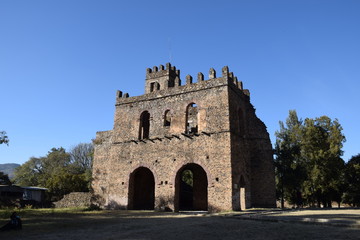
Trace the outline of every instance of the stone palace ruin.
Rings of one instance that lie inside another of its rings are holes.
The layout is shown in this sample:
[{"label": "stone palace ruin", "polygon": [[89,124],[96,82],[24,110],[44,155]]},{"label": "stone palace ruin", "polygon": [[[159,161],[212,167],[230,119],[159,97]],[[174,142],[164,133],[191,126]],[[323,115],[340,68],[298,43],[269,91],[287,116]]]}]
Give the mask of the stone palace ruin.
[{"label": "stone palace ruin", "polygon": [[272,145],[265,124],[256,116],[254,108],[250,102],[250,94],[227,67],[222,68],[221,76],[217,77],[215,69],[209,70],[209,79],[205,80],[203,74],[199,72],[195,83],[190,75],[186,76],[186,83],[182,86],[180,78],[180,71],[169,63],[163,66],[146,69],[145,95],[130,97],[128,93],[116,92],[116,106],[113,129],[109,131],[97,132],[93,167],[93,190],[98,202],[102,207],[151,210],[150,209],[179,211],[196,210],[214,211],[237,210],[253,207],[276,207]]}]

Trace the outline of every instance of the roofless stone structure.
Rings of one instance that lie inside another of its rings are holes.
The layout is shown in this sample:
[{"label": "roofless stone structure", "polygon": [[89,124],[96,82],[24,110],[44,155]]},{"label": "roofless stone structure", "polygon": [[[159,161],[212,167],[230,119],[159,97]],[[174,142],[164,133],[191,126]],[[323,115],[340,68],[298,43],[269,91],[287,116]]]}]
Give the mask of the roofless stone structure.
[{"label": "roofless stone structure", "polygon": [[243,89],[243,85],[226,66],[222,68],[221,76],[217,77],[216,71],[211,68],[209,72],[209,79],[205,81],[203,73],[198,73],[196,83],[191,76],[187,74],[185,85],[181,85],[179,70],[167,62],[166,66],[153,67],[146,70],[145,95],[130,97],[128,93],[116,92],[116,106],[113,130],[96,133],[93,169],[93,187],[95,196],[101,206],[113,208],[117,207],[129,209],[169,209],[174,211],[189,210],[207,210],[211,211],[238,210],[253,207],[275,207],[275,186],[272,147],[265,124],[255,115],[255,110],[250,101],[250,94],[248,90]]}]

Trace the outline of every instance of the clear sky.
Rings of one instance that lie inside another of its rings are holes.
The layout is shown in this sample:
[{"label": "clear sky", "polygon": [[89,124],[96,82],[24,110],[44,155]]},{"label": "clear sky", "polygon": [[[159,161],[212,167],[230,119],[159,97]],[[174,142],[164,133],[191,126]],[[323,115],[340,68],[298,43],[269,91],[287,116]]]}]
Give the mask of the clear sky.
[{"label": "clear sky", "polygon": [[68,149],[81,142],[90,142],[98,131],[110,130],[113,126],[114,107],[116,90],[127,92],[132,96],[144,94],[145,68],[170,62],[180,70],[183,82],[188,73],[196,79],[197,72],[203,72],[206,77],[211,66],[219,73],[226,64],[251,92],[251,100],[256,109],[257,116],[266,124],[273,143],[275,139],[274,132],[279,129],[279,120],[285,121],[290,109],[296,109],[300,118],[313,118],[326,115],[333,119],[338,118],[347,139],[343,149],[345,161],[360,152],[359,136],[360,132],[360,82],[360,1],[304,0],[282,1],[254,0],[168,1],[72,0],[0,0],[0,130],[6,130],[10,139],[10,146],[0,145],[0,163],[23,163],[33,156],[45,156],[52,147],[63,147]]}]

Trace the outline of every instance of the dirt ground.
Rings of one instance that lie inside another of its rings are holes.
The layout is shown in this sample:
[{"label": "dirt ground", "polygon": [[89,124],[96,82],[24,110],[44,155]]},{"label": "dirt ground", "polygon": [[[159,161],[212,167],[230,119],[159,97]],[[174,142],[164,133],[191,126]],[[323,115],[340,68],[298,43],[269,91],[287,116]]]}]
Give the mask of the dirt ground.
[{"label": "dirt ground", "polygon": [[[313,211],[264,211],[252,210],[245,212],[216,214],[184,213],[164,213],[144,211],[108,211],[55,214],[29,215],[23,217],[23,231],[0,232],[0,239],[50,239],[54,240],[81,239],[91,240],[96,239],[180,239],[207,239],[211,240],[220,239],[339,239],[360,239],[360,224],[354,227],[342,226],[331,226],[320,224],[282,221],[273,221],[285,217],[327,219],[333,219],[356,222],[360,220],[360,210],[345,210],[339,211],[335,210]],[[269,217],[273,219],[261,220],[262,217]],[[4,223],[5,219],[1,219],[0,224]]]}]

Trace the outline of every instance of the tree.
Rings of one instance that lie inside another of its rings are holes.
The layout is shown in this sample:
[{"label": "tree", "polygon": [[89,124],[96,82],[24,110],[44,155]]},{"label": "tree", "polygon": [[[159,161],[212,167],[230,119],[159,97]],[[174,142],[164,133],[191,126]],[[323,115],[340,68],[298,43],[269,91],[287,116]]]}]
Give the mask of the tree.
[{"label": "tree", "polygon": [[193,187],[193,172],[190,170],[187,169],[183,171],[181,175],[181,178],[182,182],[186,183],[188,186]]},{"label": "tree", "polygon": [[0,184],[5,185],[10,185],[12,184],[7,174],[6,174],[2,172],[0,172]]},{"label": "tree", "polygon": [[43,171],[42,165],[43,159],[44,158],[40,158],[32,157],[29,160],[17,168],[15,169],[14,174],[15,175],[14,180],[15,183],[22,186],[41,186],[41,178]]},{"label": "tree", "polygon": [[275,154],[276,156],[274,165],[275,165],[276,176],[277,192],[278,197],[281,199],[281,206],[283,209],[285,200],[291,203],[301,205],[302,203],[300,198],[299,200],[299,187],[303,183],[305,174],[304,167],[301,161],[300,149],[301,147],[301,142],[302,120],[298,118],[297,114],[295,110],[289,110],[289,116],[286,120],[286,125],[281,121],[279,122],[280,130],[276,132]]},{"label": "tree", "polygon": [[92,143],[81,143],[75,146],[76,147],[71,148],[70,153],[71,162],[75,168],[76,168],[80,169],[78,170],[84,172],[89,169],[92,169],[92,165],[93,159],[94,148]]},{"label": "tree", "polygon": [[57,173],[63,171],[61,170],[66,169],[69,171],[68,167],[70,166],[70,154],[66,152],[64,148],[60,147],[62,148],[53,148],[49,151],[47,156],[43,158],[42,163],[42,170],[41,184],[46,187],[48,187],[48,183]]},{"label": "tree", "polygon": [[[15,182],[20,185],[25,186],[36,186],[48,188],[48,193],[52,200],[59,200],[66,194],[76,191],[89,191],[91,176],[91,171],[85,163],[88,163],[88,160],[92,162],[92,158],[87,160],[81,158],[81,162],[73,152],[71,153],[66,152],[64,148],[52,148],[45,157],[37,158],[33,157],[15,170]],[[87,144],[82,144],[80,148],[84,147]],[[77,145],[74,149],[78,149]],[[92,148],[85,148],[88,149]]]},{"label": "tree", "polygon": [[88,187],[89,191],[91,189],[92,171],[93,158],[94,152],[94,148],[92,143],[81,143],[70,149],[70,160],[72,167],[75,172],[79,174],[83,174],[85,179],[88,183]]},{"label": "tree", "polygon": [[69,164],[70,158],[69,154],[65,152],[65,149],[61,148],[52,148],[45,157],[35,158],[37,157],[32,157],[26,162],[15,170],[15,182],[20,185],[31,186],[40,186],[45,187],[47,182],[52,176],[55,173]]},{"label": "tree", "polygon": [[341,158],[343,142],[345,141],[345,137],[342,133],[342,128],[337,119],[333,121],[328,117],[324,116],[314,119],[308,118],[303,121],[298,119],[296,111],[289,111],[289,116],[286,121],[286,126],[280,120],[280,130],[275,133],[276,137],[275,152],[276,156],[275,161],[275,165],[278,194],[282,200],[282,208],[284,200],[301,205],[302,200],[313,205],[317,204],[319,207],[322,202],[324,207],[331,207],[331,201],[337,201],[340,205],[343,184],[342,177],[342,173],[344,166],[344,162]]},{"label": "tree", "polygon": [[324,207],[331,207],[331,201],[335,200],[340,202],[341,198],[340,188],[341,184],[341,174],[344,166],[344,162],[341,158],[342,153],[343,142],[345,142],[345,137],[342,133],[342,128],[337,119],[333,121],[328,116],[322,116],[315,119],[306,118],[304,124],[304,130],[302,136],[302,142],[301,153],[306,166],[307,178],[303,185],[303,189],[306,196],[313,206],[316,202],[318,206],[322,203]]},{"label": "tree", "polygon": [[52,199],[53,201],[60,200],[64,195],[69,193],[72,192],[83,192],[88,191],[88,182],[86,178],[85,174],[74,174],[70,172],[63,168],[55,172],[53,176],[47,180],[46,187],[48,190],[52,195]]},{"label": "tree", "polygon": [[354,156],[346,163],[344,175],[344,180],[346,188],[342,197],[343,201],[344,202],[353,206],[360,207],[360,154]]},{"label": "tree", "polygon": [[8,136],[7,136],[5,131],[0,131],[0,144],[7,144],[8,146],[9,141]]}]

